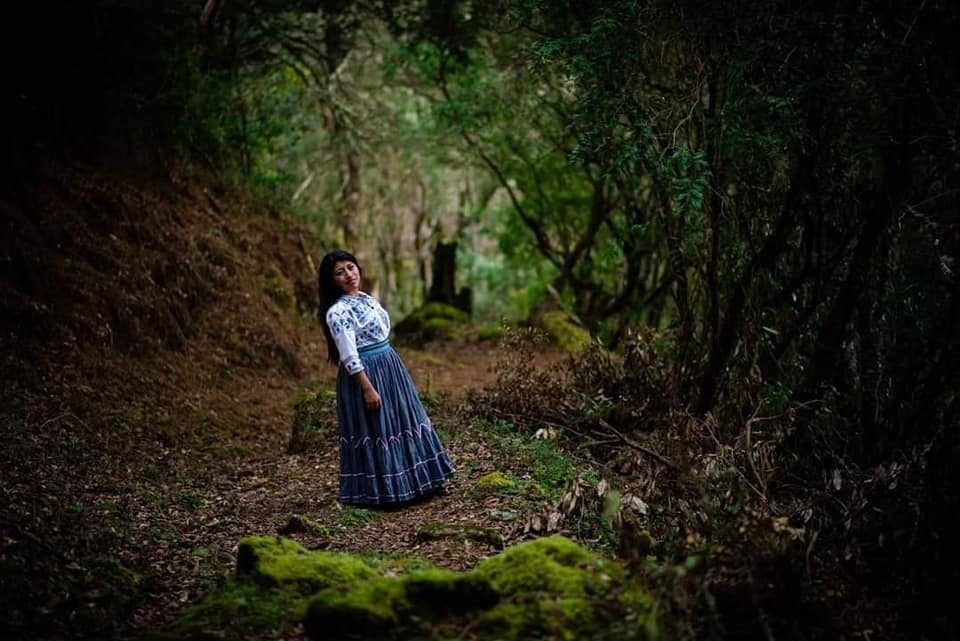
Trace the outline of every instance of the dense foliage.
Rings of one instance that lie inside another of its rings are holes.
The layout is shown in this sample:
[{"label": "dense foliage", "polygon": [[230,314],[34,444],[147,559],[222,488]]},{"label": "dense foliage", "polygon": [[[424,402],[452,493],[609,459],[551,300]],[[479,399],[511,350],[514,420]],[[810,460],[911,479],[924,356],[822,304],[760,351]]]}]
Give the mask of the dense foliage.
[{"label": "dense foliage", "polygon": [[824,543],[855,557],[874,586],[916,584],[920,591],[910,610],[930,636],[957,629],[942,613],[945,597],[935,587],[956,582],[959,478],[960,246],[960,120],[960,8],[945,0],[907,4],[878,0],[851,3],[643,1],[364,2],[283,0],[194,3],[101,0],[55,8],[18,8],[18,33],[6,38],[9,100],[4,165],[15,180],[45,156],[120,155],[163,166],[178,152],[264,192],[310,221],[324,247],[347,244],[369,263],[388,303],[405,312],[420,303],[429,283],[431,252],[440,242],[459,242],[461,275],[474,290],[478,314],[517,320],[561,307],[645,373],[615,370],[612,381],[581,378],[553,422],[573,429],[597,418],[597,398],[628,410],[603,409],[603,420],[620,432],[636,430],[645,399],[656,398],[657,429],[670,430],[672,416],[716,427],[716,443],[741,446],[752,425],[789,416],[768,434],[776,464],[763,475],[763,502],[847,488],[836,506],[813,498],[788,516],[792,524],[822,531]]}]

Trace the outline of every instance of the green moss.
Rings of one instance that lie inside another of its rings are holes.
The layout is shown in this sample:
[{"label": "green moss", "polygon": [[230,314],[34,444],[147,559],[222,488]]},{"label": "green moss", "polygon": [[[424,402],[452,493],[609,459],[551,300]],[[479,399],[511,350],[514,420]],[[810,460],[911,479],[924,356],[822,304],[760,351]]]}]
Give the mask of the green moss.
[{"label": "green moss", "polygon": [[415,310],[394,327],[394,331],[397,336],[409,341],[420,342],[439,339],[446,340],[455,340],[463,337],[463,327],[469,320],[469,315],[465,312],[449,305],[434,302],[426,304]]},{"label": "green moss", "polygon": [[432,302],[426,304],[419,309],[419,315],[426,319],[443,319],[459,323],[466,323],[469,319],[469,315],[464,311],[452,306],[436,302]]},{"label": "green moss", "polygon": [[535,637],[541,637],[574,641],[583,637],[584,631],[589,629],[594,623],[593,613],[596,605],[584,598],[562,598],[556,599],[543,598],[536,600],[519,599],[501,604],[483,616],[477,626],[482,638],[491,638],[507,641],[520,641]]},{"label": "green moss", "polygon": [[479,328],[477,336],[480,341],[497,340],[503,337],[505,333],[505,329],[502,325],[496,324],[486,324]]},{"label": "green moss", "polygon": [[361,559],[380,574],[390,576],[397,576],[409,574],[419,570],[434,568],[433,564],[423,558],[412,556],[402,556],[370,552],[358,552],[353,555]]},{"label": "green moss", "polygon": [[172,630],[187,635],[190,631],[212,630],[233,631],[292,630],[305,615],[308,598],[295,589],[277,589],[267,590],[246,578],[232,577],[217,590],[206,595],[196,604],[184,611],[171,626]]},{"label": "green moss", "polygon": [[380,574],[354,555],[331,552],[319,553],[308,551],[295,541],[278,537],[250,537],[241,541],[238,552],[236,576],[228,579],[225,584],[182,613],[171,627],[178,633],[213,629],[229,631],[292,630],[303,620],[310,600],[316,594],[325,590],[345,592],[355,585],[378,579]]},{"label": "green moss", "polygon": [[580,473],[590,474],[590,470],[576,465],[573,461],[559,446],[557,440],[549,439],[534,439],[517,431],[513,424],[505,421],[491,422],[479,421],[477,424],[485,441],[501,456],[509,457],[521,466],[523,470],[529,473],[530,478],[520,482],[514,487],[505,487],[488,491],[497,491],[501,493],[522,494],[533,492],[539,497],[554,500],[559,498],[567,485]]},{"label": "green moss", "polygon": [[553,311],[543,314],[541,320],[542,326],[554,342],[564,351],[570,353],[577,353],[587,348],[592,342],[590,334],[583,328],[571,322],[567,314],[561,311]]},{"label": "green moss", "polygon": [[296,405],[307,404],[312,403],[318,400],[320,393],[316,391],[311,391],[307,390],[302,392],[298,398]]},{"label": "green moss", "polygon": [[379,578],[357,586],[346,593],[327,589],[311,601],[305,614],[304,627],[312,639],[402,639],[418,631],[422,634],[431,628],[431,623],[451,617],[459,617],[469,612],[490,609],[500,598],[486,580],[472,573],[459,573],[430,567],[399,578]]},{"label": "green moss", "polygon": [[[614,587],[622,594],[631,591],[622,589],[626,575],[620,566],[602,558],[559,535],[519,544],[484,562],[473,572],[487,579],[504,600],[482,616],[478,626],[485,638],[489,636],[500,639],[524,639],[536,636],[570,640],[592,636],[591,632],[603,628],[626,613],[619,601],[611,597]],[[643,615],[648,616],[651,610],[643,609]]]},{"label": "green moss", "polygon": [[319,523],[309,517],[302,515],[296,514],[291,516],[287,523],[279,532],[284,535],[301,532],[321,537],[325,537],[330,535],[330,528]]},{"label": "green moss", "polygon": [[273,265],[269,265],[261,276],[261,287],[266,294],[280,307],[285,310],[293,310],[295,301],[293,293],[293,287],[289,279]]},{"label": "green moss", "polygon": [[341,590],[331,589],[321,592],[310,603],[305,614],[304,625],[310,638],[339,639],[359,639],[384,638],[399,623],[397,610],[406,610],[403,587],[399,580],[377,577],[357,585],[352,589]]},{"label": "green moss", "polygon": [[577,639],[581,638],[656,639],[654,603],[642,589],[630,583],[623,568],[562,537],[556,536],[522,543],[482,562],[475,570],[461,573],[418,564],[417,569],[397,575],[383,562],[376,568],[350,554],[307,550],[293,541],[271,537],[252,537],[241,541],[237,575],[182,614],[171,629],[182,637],[199,634],[230,638],[289,636],[301,622],[311,639],[366,639],[447,638],[442,631],[472,629],[471,637],[481,641],[517,641],[530,638]]},{"label": "green moss", "polygon": [[382,516],[382,512],[351,506],[345,506],[342,510],[337,518],[336,523],[346,527],[359,527]]},{"label": "green moss", "polygon": [[493,493],[499,490],[507,490],[516,488],[516,482],[509,478],[499,471],[495,471],[480,477],[474,482],[473,487],[476,492],[482,494],[488,494]]},{"label": "green moss", "polygon": [[412,612],[427,613],[431,619],[440,618],[453,614],[460,614],[471,611],[488,609],[499,600],[499,596],[487,579],[474,573],[460,573],[434,568],[419,571],[411,574],[404,581],[404,588],[407,604]]},{"label": "green moss", "polygon": [[441,339],[442,340],[456,340],[462,337],[463,333],[462,328],[454,321],[444,318],[429,318],[422,323],[422,331],[425,337],[429,340]]},{"label": "green moss", "polygon": [[252,577],[254,581],[268,587],[299,585],[305,593],[311,593],[332,586],[343,586],[375,578],[378,573],[360,559],[345,553],[318,554],[307,550],[295,541],[279,537],[251,537],[241,541],[238,551],[237,568],[238,574]]},{"label": "green moss", "polygon": [[507,549],[502,553],[486,560],[477,567],[475,572],[488,579],[500,593],[515,594],[523,591],[544,592],[560,596],[582,596],[601,593],[608,586],[611,579],[610,572],[620,572],[620,567],[599,557],[563,536],[552,536],[522,543]]},{"label": "green moss", "polygon": [[575,467],[563,452],[559,451],[554,441],[546,440],[527,441],[524,445],[535,479],[542,489],[545,495],[552,500],[558,499],[563,489],[575,478],[577,471]]}]

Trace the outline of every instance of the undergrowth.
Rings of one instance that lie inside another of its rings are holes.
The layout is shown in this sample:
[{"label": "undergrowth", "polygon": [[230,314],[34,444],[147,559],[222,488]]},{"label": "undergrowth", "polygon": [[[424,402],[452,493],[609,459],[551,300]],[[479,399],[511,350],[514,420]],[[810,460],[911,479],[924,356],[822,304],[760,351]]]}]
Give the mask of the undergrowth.
[{"label": "undergrowth", "polygon": [[[795,434],[818,415],[810,405],[800,404],[770,381],[744,386],[712,414],[695,417],[685,404],[671,336],[650,331],[633,335],[618,354],[596,346],[547,371],[534,366],[542,338],[531,330],[516,330],[505,335],[496,384],[469,397],[468,411],[503,448],[521,453],[546,493],[547,504],[534,507],[519,526],[529,535],[561,530],[620,557],[659,593],[675,638],[729,637],[746,638],[826,638],[865,625],[878,612],[856,602],[863,597],[854,577],[864,576],[864,551],[877,548],[869,540],[886,527],[899,536],[909,533],[909,525],[870,508],[882,500],[881,485],[907,481],[918,465],[907,462],[861,471],[833,450],[819,449],[819,477],[797,471]],[[877,626],[890,625],[889,614],[881,613]],[[846,607],[847,621],[838,615]]]}]

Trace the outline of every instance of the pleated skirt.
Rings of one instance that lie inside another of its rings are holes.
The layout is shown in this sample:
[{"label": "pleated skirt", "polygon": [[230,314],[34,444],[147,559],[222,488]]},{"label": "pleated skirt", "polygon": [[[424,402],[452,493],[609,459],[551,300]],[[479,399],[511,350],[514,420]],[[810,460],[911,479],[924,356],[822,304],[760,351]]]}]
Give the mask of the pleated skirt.
[{"label": "pleated skirt", "polygon": [[454,473],[454,467],[432,426],[405,365],[387,340],[358,350],[368,378],[381,397],[381,409],[373,411],[366,408],[360,386],[341,365],[337,381],[337,403],[340,443],[340,479],[339,502],[348,505],[381,505],[408,502],[429,494],[439,488]]}]

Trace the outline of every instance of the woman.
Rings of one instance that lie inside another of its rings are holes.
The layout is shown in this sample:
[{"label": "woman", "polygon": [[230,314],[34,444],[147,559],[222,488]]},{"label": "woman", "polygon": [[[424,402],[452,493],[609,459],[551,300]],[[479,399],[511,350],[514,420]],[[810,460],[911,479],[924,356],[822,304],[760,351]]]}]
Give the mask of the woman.
[{"label": "woman", "polygon": [[340,442],[340,502],[349,505],[388,505],[406,502],[437,492],[453,472],[453,466],[431,425],[406,368],[388,341],[390,326],[389,315],[374,298],[360,290],[362,271],[356,258],[346,251],[336,250],[324,256],[319,268],[320,306],[330,362],[340,365],[336,387]]}]

